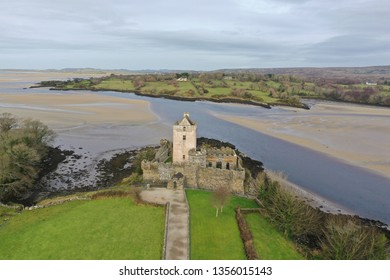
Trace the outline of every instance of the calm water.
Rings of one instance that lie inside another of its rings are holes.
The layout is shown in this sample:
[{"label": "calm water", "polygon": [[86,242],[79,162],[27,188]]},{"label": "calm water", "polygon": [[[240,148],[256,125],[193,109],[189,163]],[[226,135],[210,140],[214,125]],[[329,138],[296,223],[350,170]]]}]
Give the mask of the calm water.
[{"label": "calm water", "polygon": [[[237,125],[226,122],[215,117],[213,113],[219,113],[265,118],[271,114],[276,114],[282,117],[291,113],[282,109],[276,108],[270,110],[258,107],[226,104],[216,104],[208,102],[185,102],[136,96],[132,94],[105,92],[99,94],[124,97],[131,99],[139,99],[151,102],[151,109],[160,118],[159,123],[165,124],[166,129],[162,134],[161,138],[170,135],[171,125],[182,116],[182,112],[190,112],[191,118],[198,122],[198,136],[213,138],[232,143],[240,150],[255,159],[262,161],[267,169],[283,171],[293,183],[300,185],[304,188],[344,207],[366,218],[377,219],[390,225],[390,179],[361,168],[347,164],[338,160],[305,148],[266,135]],[[128,142],[129,147],[139,145],[140,139],[149,137],[150,131],[143,131],[142,127],[138,127],[136,135],[129,135]],[[42,89],[32,89],[26,91],[31,93],[46,91]],[[14,93],[26,92],[16,88]],[[145,139],[145,143],[149,143],[151,139]],[[7,87],[7,91],[9,94],[11,88]],[[4,89],[0,86],[0,94]]]}]

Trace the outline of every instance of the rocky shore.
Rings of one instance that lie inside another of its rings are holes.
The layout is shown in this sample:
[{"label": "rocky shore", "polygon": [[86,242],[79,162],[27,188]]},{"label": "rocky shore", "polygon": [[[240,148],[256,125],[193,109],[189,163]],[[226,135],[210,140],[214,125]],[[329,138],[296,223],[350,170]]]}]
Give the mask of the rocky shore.
[{"label": "rocky shore", "polygon": [[63,150],[56,147],[49,149],[48,155],[42,164],[43,166],[35,185],[33,189],[17,202],[26,206],[31,206],[44,199],[49,197],[73,194],[74,193],[95,190],[110,187],[120,182],[134,172],[132,161],[135,157],[142,149],[136,149],[109,151],[93,159],[91,163],[87,165],[88,152],[77,152],[70,150]]}]

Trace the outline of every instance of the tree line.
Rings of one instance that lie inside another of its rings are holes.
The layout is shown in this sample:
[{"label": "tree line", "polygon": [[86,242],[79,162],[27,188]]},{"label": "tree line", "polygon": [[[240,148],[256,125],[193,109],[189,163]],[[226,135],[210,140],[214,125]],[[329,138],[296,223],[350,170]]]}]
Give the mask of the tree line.
[{"label": "tree line", "polygon": [[[253,93],[256,91],[264,93],[273,98],[279,99],[283,103],[295,106],[299,103],[299,98],[314,98],[337,101],[350,102],[375,105],[390,106],[390,94],[389,81],[382,79],[375,79],[376,85],[365,85],[366,81],[362,76],[350,77],[310,77],[297,75],[277,74],[267,74],[261,73],[240,71],[231,73],[225,72],[208,72],[141,74],[122,75],[114,74],[105,77],[85,79],[78,78],[65,81],[42,81],[39,86],[61,88],[66,89],[70,87],[78,89],[93,89],[102,82],[112,79],[132,82],[135,90],[142,91],[147,83],[162,82],[174,86],[176,89],[165,89],[151,88],[144,90],[155,91],[153,93],[161,93],[167,95],[173,95],[182,94],[192,97],[197,93],[202,96],[207,95],[212,88],[231,88],[230,96],[262,102],[261,97]],[[181,91],[177,81],[181,77],[187,78],[189,83],[193,85],[196,91],[190,89],[185,92]]]},{"label": "tree line", "polygon": [[40,121],[28,119],[20,119],[8,113],[4,113],[0,115],[0,201],[4,203],[10,202],[22,197],[33,185],[40,170],[42,161],[47,154],[48,146],[54,139],[55,133]]},{"label": "tree line", "polygon": [[377,226],[371,221],[363,220],[356,216],[329,214],[314,208],[285,188],[278,182],[266,177],[260,189],[259,198],[262,204],[261,212],[267,219],[287,237],[293,240],[309,258],[316,259],[350,260],[369,259],[373,260],[390,259],[390,252],[389,233]]}]

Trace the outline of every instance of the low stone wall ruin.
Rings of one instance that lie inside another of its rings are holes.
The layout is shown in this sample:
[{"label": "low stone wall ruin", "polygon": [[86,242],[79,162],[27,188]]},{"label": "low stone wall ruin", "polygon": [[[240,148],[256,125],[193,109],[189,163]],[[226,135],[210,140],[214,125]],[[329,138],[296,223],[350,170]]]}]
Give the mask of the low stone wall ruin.
[{"label": "low stone wall ruin", "polygon": [[181,172],[185,177],[185,187],[213,190],[223,187],[228,187],[233,193],[244,193],[244,188],[245,170],[231,170],[215,168],[202,167],[195,164],[174,164],[168,163],[146,162],[146,161],[142,163],[143,175],[144,180],[149,183],[154,184],[168,183],[172,178],[175,173]]}]

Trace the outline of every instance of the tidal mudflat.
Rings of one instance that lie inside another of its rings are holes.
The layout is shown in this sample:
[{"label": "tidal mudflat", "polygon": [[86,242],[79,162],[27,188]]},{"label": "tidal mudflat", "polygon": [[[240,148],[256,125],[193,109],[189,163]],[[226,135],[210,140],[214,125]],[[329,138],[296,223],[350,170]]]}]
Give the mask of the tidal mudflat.
[{"label": "tidal mudflat", "polygon": [[160,133],[161,127],[157,122],[157,118],[150,109],[148,101],[136,100],[85,93],[71,93],[61,94],[55,93],[49,94],[36,93],[32,94],[0,94],[0,109],[20,117],[38,119],[58,133],[54,145],[66,150],[73,150],[75,154],[59,166],[54,176],[44,178],[45,185],[50,186],[50,190],[67,189],[79,189],[93,186],[96,182],[97,175],[96,170],[97,164],[102,160],[109,160],[115,153],[147,145],[156,144],[164,133]]},{"label": "tidal mudflat", "polygon": [[285,108],[281,111],[268,114],[262,118],[254,117],[235,116],[224,114],[218,114],[217,116],[225,120],[298,145],[324,153],[328,155],[345,161],[350,164],[359,166],[379,173],[390,178],[390,109],[386,108],[351,104],[326,102],[319,102],[314,104],[310,110],[303,110],[292,108]]}]

